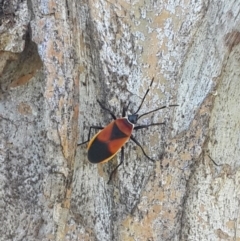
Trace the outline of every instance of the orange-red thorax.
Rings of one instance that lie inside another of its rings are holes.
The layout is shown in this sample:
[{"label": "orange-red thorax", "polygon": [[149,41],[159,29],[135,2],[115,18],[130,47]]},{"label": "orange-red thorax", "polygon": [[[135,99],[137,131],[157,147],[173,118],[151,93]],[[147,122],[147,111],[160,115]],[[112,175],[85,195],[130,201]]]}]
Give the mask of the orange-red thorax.
[{"label": "orange-red thorax", "polygon": [[101,141],[108,141],[112,139],[118,139],[117,132],[115,136],[114,134],[114,123],[122,133],[129,137],[130,137],[133,130],[134,125],[128,122],[127,118],[119,118],[113,121],[108,125],[101,131],[99,132],[98,139]]}]

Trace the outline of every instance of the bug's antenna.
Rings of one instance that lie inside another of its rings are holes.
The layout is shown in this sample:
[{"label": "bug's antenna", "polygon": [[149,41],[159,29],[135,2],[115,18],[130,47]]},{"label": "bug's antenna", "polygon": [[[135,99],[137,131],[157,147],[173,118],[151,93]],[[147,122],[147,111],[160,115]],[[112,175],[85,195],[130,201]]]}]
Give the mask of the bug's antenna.
[{"label": "bug's antenna", "polygon": [[138,113],[141,108],[144,101],[152,85],[154,78],[155,77],[153,77],[151,82],[142,100],[140,105],[137,110],[134,114],[134,115]]},{"label": "bug's antenna", "polygon": [[130,103],[130,101],[126,107],[124,105],[122,113],[122,117],[125,117],[126,115],[126,113],[129,107]]},{"label": "bug's antenna", "polygon": [[169,107],[175,107],[180,105],[175,104],[174,105],[164,106],[161,107],[156,109],[143,114],[138,116],[138,120],[144,116],[159,110]]}]

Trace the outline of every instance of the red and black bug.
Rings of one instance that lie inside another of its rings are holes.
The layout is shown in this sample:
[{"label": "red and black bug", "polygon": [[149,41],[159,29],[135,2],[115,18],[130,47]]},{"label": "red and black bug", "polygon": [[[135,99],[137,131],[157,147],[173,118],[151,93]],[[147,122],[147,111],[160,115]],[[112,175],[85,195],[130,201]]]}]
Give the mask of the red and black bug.
[{"label": "red and black bug", "polygon": [[[137,110],[133,114],[126,116],[127,108],[123,107],[122,118],[117,118],[112,111],[107,108],[98,100],[97,101],[102,109],[108,112],[112,117],[113,121],[105,127],[99,126],[91,126],[89,130],[88,140],[78,144],[78,146],[89,142],[87,147],[88,153],[88,158],[91,163],[102,163],[110,161],[121,149],[121,161],[117,166],[112,172],[110,176],[109,181],[111,180],[113,174],[123,162],[124,158],[124,144],[131,139],[136,145],[140,147],[143,153],[150,161],[155,161],[147,155],[144,150],[140,143],[136,140],[132,134],[133,130],[137,130],[146,128],[152,126],[161,125],[166,123],[153,123],[146,125],[136,125],[138,120],[144,116],[159,110],[166,108],[168,106],[163,106],[154,110],[141,114],[142,115],[137,114],[141,108],[144,101],[152,85],[154,78],[153,78]],[[90,141],[91,130],[96,129],[100,130]],[[179,106],[177,105],[169,105],[169,107]]]}]

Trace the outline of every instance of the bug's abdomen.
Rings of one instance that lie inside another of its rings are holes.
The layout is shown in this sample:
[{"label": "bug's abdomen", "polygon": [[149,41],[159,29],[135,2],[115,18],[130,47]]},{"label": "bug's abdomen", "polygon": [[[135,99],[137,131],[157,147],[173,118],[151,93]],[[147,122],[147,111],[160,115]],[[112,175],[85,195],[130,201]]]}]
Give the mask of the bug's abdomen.
[{"label": "bug's abdomen", "polygon": [[101,131],[95,135],[89,143],[88,148],[88,158],[91,163],[99,163],[106,162],[113,158],[118,152],[121,148],[129,139],[131,135],[133,129],[133,125],[125,118],[120,118],[112,122]]}]

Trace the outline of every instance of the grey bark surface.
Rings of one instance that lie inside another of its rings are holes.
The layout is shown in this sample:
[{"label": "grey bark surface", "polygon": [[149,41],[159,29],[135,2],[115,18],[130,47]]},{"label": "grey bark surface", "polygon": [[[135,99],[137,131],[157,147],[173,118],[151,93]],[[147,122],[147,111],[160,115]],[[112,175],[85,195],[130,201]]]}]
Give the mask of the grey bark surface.
[{"label": "grey bark surface", "polygon": [[[240,204],[239,200],[240,190],[240,116],[239,112],[240,78],[240,2],[236,0],[188,1],[119,1],[29,0],[1,0],[0,5],[0,223],[0,241],[16,240],[117,241],[143,241],[240,240]],[[106,126],[112,117],[98,106],[97,98],[120,118],[124,106],[128,105],[131,113],[136,111],[153,77],[153,85],[141,109],[140,114],[168,104],[179,104],[179,107],[167,108],[139,120],[139,124],[166,122],[161,126],[154,126],[133,133],[148,155],[157,161],[151,162],[133,142],[128,142],[125,147],[124,163],[115,174],[108,185],[109,174],[120,161],[120,153],[109,162],[96,165],[88,163],[86,145],[76,146],[86,140],[90,126]]]}]

